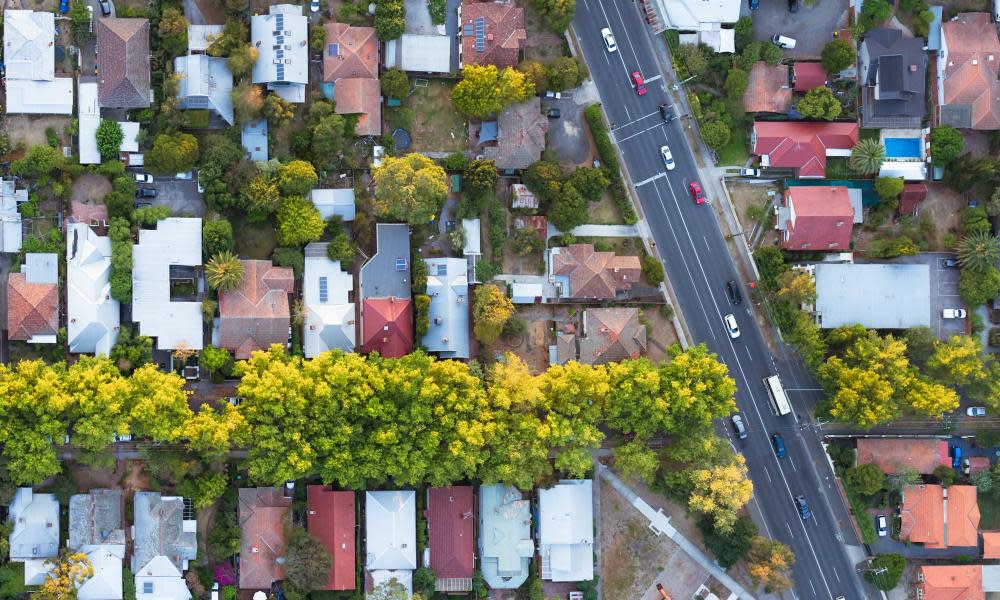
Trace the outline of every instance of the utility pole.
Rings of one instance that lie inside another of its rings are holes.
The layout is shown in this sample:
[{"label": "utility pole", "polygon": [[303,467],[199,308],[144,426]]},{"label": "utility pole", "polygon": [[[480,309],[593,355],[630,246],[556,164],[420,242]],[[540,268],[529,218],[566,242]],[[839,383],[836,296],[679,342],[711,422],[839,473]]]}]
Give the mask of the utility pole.
[{"label": "utility pole", "polygon": [[697,77],[697,75],[693,75],[677,83],[671,85],[671,89],[675,92],[679,90],[681,86]]}]

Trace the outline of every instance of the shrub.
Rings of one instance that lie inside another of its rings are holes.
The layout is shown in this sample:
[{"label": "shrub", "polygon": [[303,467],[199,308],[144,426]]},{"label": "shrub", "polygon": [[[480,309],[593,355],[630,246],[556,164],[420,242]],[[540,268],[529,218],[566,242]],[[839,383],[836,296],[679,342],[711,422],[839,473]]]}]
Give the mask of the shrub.
[{"label": "shrub", "polygon": [[647,255],[643,258],[642,265],[642,275],[650,285],[658,285],[663,282],[665,277],[664,268],[661,262],[651,255]]},{"label": "shrub", "polygon": [[827,43],[824,47],[821,54],[822,66],[827,73],[834,74],[838,73],[846,69],[855,62],[856,53],[853,44],[846,40],[842,39],[836,39]]}]

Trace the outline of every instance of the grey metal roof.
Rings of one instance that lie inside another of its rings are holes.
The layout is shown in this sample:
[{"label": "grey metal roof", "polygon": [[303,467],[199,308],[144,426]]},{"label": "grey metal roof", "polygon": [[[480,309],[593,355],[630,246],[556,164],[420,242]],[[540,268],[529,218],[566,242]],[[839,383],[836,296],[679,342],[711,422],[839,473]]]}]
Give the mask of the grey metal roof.
[{"label": "grey metal roof", "polygon": [[192,521],[186,524],[183,515],[183,499],[179,497],[163,497],[157,492],[137,492],[134,496],[134,513],[132,571],[138,575],[141,569],[158,556],[165,556],[181,573],[187,567],[187,561],[195,559],[197,554],[196,532]]},{"label": "grey metal roof", "polygon": [[[919,121],[926,112],[925,90],[928,59],[922,38],[904,37],[900,31],[892,29],[874,29],[866,34],[861,52],[861,76],[864,82],[863,105],[862,113],[865,126],[919,126]],[[900,122],[899,119],[908,119],[916,122]]]},{"label": "grey metal roof", "polygon": [[69,538],[68,547],[72,550],[78,550],[86,545],[115,544],[125,544],[125,538],[122,526],[122,494],[121,490],[95,489],[86,494],[78,494],[71,497],[69,508]]},{"label": "grey metal roof", "polygon": [[428,268],[427,293],[430,297],[429,316],[429,328],[421,343],[431,352],[438,353],[441,358],[469,358],[469,321],[468,264],[465,258],[434,258],[425,260]]},{"label": "grey metal roof", "polygon": [[929,25],[929,29],[927,49],[930,51],[939,51],[941,48],[942,30],[943,10],[943,6],[930,6],[930,10],[935,16]]},{"label": "grey metal roof", "polygon": [[198,54],[175,57],[175,72],[182,76],[177,95],[181,109],[211,109],[231,125],[235,122],[231,95],[233,84],[233,77],[228,67],[227,59]]},{"label": "grey metal roof", "polygon": [[394,224],[378,223],[376,226],[377,252],[361,267],[360,282],[362,300],[370,298],[411,298],[409,227],[404,224]]},{"label": "grey metal roof", "polygon": [[249,122],[243,126],[241,139],[243,147],[249,155],[249,159],[254,162],[266,162],[268,159],[268,129],[266,120],[262,119],[261,120]]},{"label": "grey metal roof", "polygon": [[957,128],[967,129],[972,127],[972,105],[968,104],[948,104],[939,107],[939,123],[942,125],[948,125]]},{"label": "grey metal roof", "polygon": [[531,513],[529,500],[524,499],[520,491],[515,488],[497,484],[480,486],[479,501],[479,545],[482,572],[485,581],[493,589],[513,589],[519,587],[527,578],[534,551],[534,543],[531,536]]},{"label": "grey metal roof", "polygon": [[815,273],[817,297],[816,308],[821,328],[834,328],[845,325],[860,324],[868,328],[883,329],[904,329],[917,326],[929,326],[931,313],[929,266],[922,264],[833,264],[823,263],[816,265]]}]

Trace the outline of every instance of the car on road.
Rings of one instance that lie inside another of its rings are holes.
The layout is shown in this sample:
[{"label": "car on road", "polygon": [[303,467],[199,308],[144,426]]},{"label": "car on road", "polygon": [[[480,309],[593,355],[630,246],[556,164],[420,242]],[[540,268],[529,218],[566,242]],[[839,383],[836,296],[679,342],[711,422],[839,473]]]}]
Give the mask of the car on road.
[{"label": "car on road", "polygon": [[665,145],[660,148],[661,157],[667,170],[672,170],[676,167],[673,159],[672,154],[668,146]]},{"label": "car on road", "polygon": [[979,406],[973,406],[975,407],[970,407],[966,410],[966,414],[970,417],[985,417],[986,413],[985,407]]},{"label": "car on road", "polygon": [[761,170],[754,168],[740,168],[740,176],[745,177],[761,177]]},{"label": "car on road", "polygon": [[135,173],[134,175],[137,183],[142,183],[149,184],[153,183],[153,176],[149,174],[143,173]]},{"label": "car on road", "polygon": [[733,314],[727,314],[724,318],[724,322],[729,335],[732,339],[736,339],[740,337],[740,331],[737,323]]},{"label": "car on road", "polygon": [[675,117],[672,109],[666,104],[661,104],[659,107],[659,111],[664,122],[669,124]]},{"label": "car on road", "polygon": [[876,520],[878,536],[880,537],[884,537],[888,534],[887,520],[885,515],[878,515]]},{"label": "car on road", "polygon": [[779,458],[784,458],[786,455],[786,448],[784,444],[783,439],[778,433],[774,433],[771,437],[772,445],[775,451],[775,455]]},{"label": "car on road", "polygon": [[93,6],[88,4],[86,8],[87,8],[89,17],[88,23],[88,27],[89,33],[93,33]]},{"label": "car on road", "polygon": [[601,34],[605,44],[607,51],[610,53],[616,52],[618,48],[617,47],[616,41],[610,29],[609,28],[605,28],[601,30]]},{"label": "car on road", "polygon": [[795,503],[798,511],[800,515],[803,520],[808,520],[811,516],[811,512],[806,501],[805,497],[802,495],[796,495],[795,498]]},{"label": "car on road", "polygon": [[157,193],[156,188],[138,188],[136,191],[136,198],[151,198],[156,197]]},{"label": "car on road", "polygon": [[320,8],[320,4],[319,0],[311,0],[310,5],[310,12],[314,13],[319,12]]},{"label": "car on road", "polygon": [[947,258],[941,260],[941,267],[948,269],[958,268],[960,266],[958,260],[953,258]]},{"label": "car on road", "polygon": [[700,185],[697,181],[692,181],[689,185],[689,191],[693,200],[694,200],[695,204],[703,204],[705,200],[702,189]]},{"label": "car on road", "polygon": [[637,95],[641,96],[646,94],[646,88],[643,77],[640,71],[637,70],[631,73],[632,81],[636,91]]},{"label": "car on road", "polygon": [[114,440],[117,444],[117,442],[128,442],[132,441],[133,437],[130,433],[122,434],[114,433]]},{"label": "car on road", "polygon": [[772,43],[782,48],[787,49],[794,49],[796,45],[796,40],[792,38],[777,34],[772,37]]},{"label": "car on road", "polygon": [[545,92],[545,97],[551,99],[561,99],[561,92],[550,91],[546,91],[548,92]]},{"label": "car on road", "polygon": [[747,438],[747,432],[741,416],[739,414],[735,414],[731,416],[731,421],[734,431],[738,438],[738,439],[743,440]]},{"label": "car on road", "polygon": [[962,462],[962,454],[963,454],[961,446],[954,445],[956,446],[952,446],[951,453],[953,459],[952,463],[952,467],[957,469],[961,466]]},{"label": "car on road", "polygon": [[947,308],[942,310],[942,318],[947,319],[960,319],[965,318],[967,314],[965,309],[955,308]]},{"label": "car on road", "polygon": [[741,302],[741,293],[737,284],[735,280],[729,280],[726,285],[727,290],[730,300],[733,305],[739,305]]},{"label": "car on road", "polygon": [[561,112],[559,108],[550,108],[547,112],[547,117],[551,119],[556,119],[561,117]]},{"label": "car on road", "polygon": [[101,11],[103,16],[111,16],[111,6],[109,0],[99,0]]}]

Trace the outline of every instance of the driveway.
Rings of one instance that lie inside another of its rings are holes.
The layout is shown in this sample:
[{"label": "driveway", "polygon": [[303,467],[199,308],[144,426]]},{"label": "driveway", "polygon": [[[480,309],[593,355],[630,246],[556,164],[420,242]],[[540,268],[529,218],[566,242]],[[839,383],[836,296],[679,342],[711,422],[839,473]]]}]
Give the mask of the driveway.
[{"label": "driveway", "polygon": [[759,9],[752,13],[755,39],[770,40],[776,33],[797,39],[796,49],[785,50],[784,55],[788,58],[803,59],[818,59],[825,44],[833,39],[833,31],[847,26],[848,1],[844,0],[816,0],[810,7],[800,0],[801,6],[797,13],[789,13],[787,0],[760,0]]},{"label": "driveway", "polygon": [[405,32],[410,34],[433,35],[439,34],[438,26],[435,26],[432,22],[426,0],[405,0]]},{"label": "driveway", "polygon": [[931,328],[939,339],[946,340],[952,336],[966,333],[966,319],[942,319],[942,311],[946,308],[963,308],[964,304],[961,299],[958,288],[959,274],[960,270],[956,268],[943,268],[942,261],[947,258],[954,258],[955,254],[944,252],[935,252],[931,253],[922,253],[916,256],[898,258],[895,262],[914,264],[928,264],[930,275],[930,304],[931,308],[930,323]]},{"label": "driveway", "polygon": [[[205,213],[205,206],[202,196],[198,191],[196,180],[184,180],[169,178],[156,178],[151,186],[157,190],[157,197],[149,199],[155,205],[163,205],[171,207],[174,216],[203,217]],[[142,187],[150,187],[146,185]]]},{"label": "driveway", "polygon": [[562,115],[558,118],[548,119],[547,147],[555,151],[560,164],[573,167],[592,164],[590,139],[586,132],[583,110],[591,104],[599,102],[593,82],[588,79],[577,89],[563,93],[561,99],[547,98],[542,99],[543,112],[557,107]]}]

